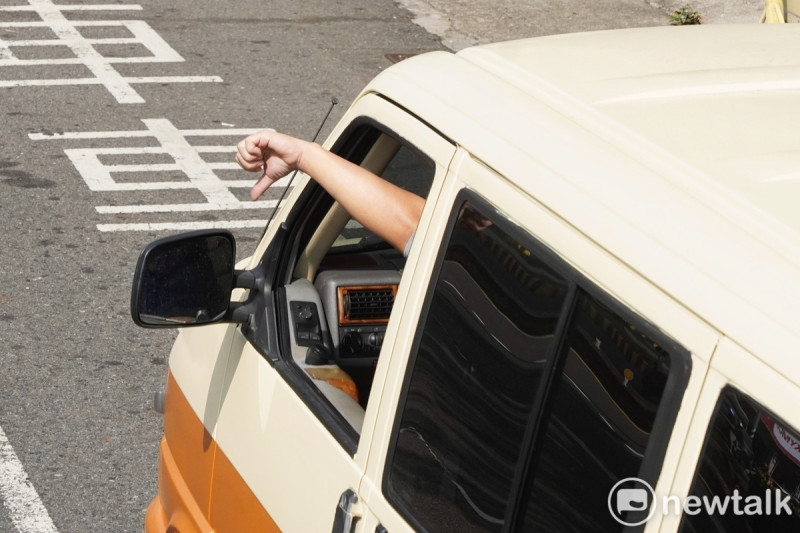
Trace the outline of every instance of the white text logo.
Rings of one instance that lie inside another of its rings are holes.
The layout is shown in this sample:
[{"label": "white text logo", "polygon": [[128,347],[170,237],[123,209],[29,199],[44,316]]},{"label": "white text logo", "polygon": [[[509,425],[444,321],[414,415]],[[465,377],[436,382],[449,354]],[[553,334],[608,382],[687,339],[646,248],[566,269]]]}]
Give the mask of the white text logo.
[{"label": "white text logo", "polygon": [[609,493],[608,500],[609,511],[616,521],[627,526],[638,526],[649,520],[659,511],[663,515],[672,514],[679,515],[683,513],[693,516],[704,512],[709,515],[717,515],[732,514],[738,516],[751,516],[792,514],[789,504],[791,498],[779,489],[766,489],[763,494],[742,495],[737,489],[728,495],[700,496],[691,495],[683,499],[672,495],[657,497],[651,486],[646,482],[638,478],[626,478],[615,484]]}]

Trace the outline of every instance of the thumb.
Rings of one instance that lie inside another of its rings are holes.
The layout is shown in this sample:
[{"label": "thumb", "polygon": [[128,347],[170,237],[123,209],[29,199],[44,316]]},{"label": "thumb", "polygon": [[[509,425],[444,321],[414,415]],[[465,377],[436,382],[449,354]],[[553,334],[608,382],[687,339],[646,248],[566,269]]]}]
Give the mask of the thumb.
[{"label": "thumb", "polygon": [[257,200],[276,180],[267,176],[266,171],[251,189],[250,196],[253,201]]}]

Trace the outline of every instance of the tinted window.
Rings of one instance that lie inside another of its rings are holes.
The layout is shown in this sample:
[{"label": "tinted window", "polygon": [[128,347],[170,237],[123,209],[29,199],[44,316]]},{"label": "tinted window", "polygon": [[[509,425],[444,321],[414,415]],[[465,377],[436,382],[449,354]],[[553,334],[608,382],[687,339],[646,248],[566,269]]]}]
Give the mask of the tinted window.
[{"label": "tinted window", "polygon": [[[610,488],[619,480],[629,476],[649,477],[642,473],[648,454],[656,459],[656,474],[687,377],[675,369],[687,369],[688,353],[676,347],[663,348],[646,324],[615,303],[593,296],[597,289],[483,202],[476,200],[460,208],[439,267],[412,356],[388,462],[384,488],[390,500],[414,526],[431,531],[611,531],[623,528],[609,513],[606,502]],[[677,373],[682,380],[676,388],[668,384]],[[649,438],[661,426],[659,438]],[[657,423],[666,415],[670,424]]]},{"label": "tinted window", "polygon": [[620,529],[620,524],[610,515],[607,505],[608,490],[620,479],[638,476],[669,372],[669,354],[634,325],[586,294],[580,294],[570,324],[560,369],[548,402],[551,407],[539,444],[541,451],[533,470],[533,487],[528,500],[524,531],[612,531]]},{"label": "tinted window", "polygon": [[426,529],[454,531],[501,530],[527,422],[548,361],[554,353],[554,333],[567,294],[566,282],[495,224],[477,231],[486,222],[468,205],[462,212],[456,225],[437,281],[415,362],[397,439],[389,489]]},{"label": "tinted window", "polygon": [[[726,512],[709,514],[704,504],[699,507],[699,515],[683,514],[681,532],[757,532],[800,531],[800,432],[788,425],[735,389],[727,387],[720,396],[707,436],[698,470],[693,481],[691,495],[707,500],[716,496],[722,504],[725,498],[736,495],[740,497],[737,514],[732,498],[728,502]],[[756,515],[759,506],[762,512]]]}]

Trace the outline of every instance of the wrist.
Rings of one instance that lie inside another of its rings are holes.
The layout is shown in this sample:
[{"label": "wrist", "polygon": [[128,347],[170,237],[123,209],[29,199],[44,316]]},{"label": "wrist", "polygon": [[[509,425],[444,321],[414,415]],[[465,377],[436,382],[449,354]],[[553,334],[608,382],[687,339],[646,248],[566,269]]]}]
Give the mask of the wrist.
[{"label": "wrist", "polygon": [[296,169],[310,175],[312,174],[312,169],[314,165],[314,161],[318,159],[320,151],[324,150],[319,144],[304,140],[296,161]]}]

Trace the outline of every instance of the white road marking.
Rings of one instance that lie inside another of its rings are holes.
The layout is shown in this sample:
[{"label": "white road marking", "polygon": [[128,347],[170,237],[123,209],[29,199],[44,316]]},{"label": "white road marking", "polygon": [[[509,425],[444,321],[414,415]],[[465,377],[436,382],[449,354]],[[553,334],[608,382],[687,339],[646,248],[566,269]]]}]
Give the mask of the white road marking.
[{"label": "white road marking", "polygon": [[[92,78],[66,78],[64,79],[13,80],[4,80],[0,81],[0,87],[7,88],[19,87],[48,86],[91,85],[106,85],[108,88],[107,80]],[[121,78],[124,82],[132,84],[143,83],[186,83],[209,82],[220,82],[224,80],[217,76],[178,76],[174,77],[166,76],[164,77],[129,77]],[[137,94],[136,98],[132,97],[127,101],[121,101],[118,103],[141,103],[145,101]]]},{"label": "white road marking", "polygon": [[22,465],[7,438],[1,426],[0,428],[0,496],[12,522],[19,533],[57,533],[57,529],[24,470]]},{"label": "white road marking", "polygon": [[101,214],[127,214],[150,213],[191,212],[201,212],[216,211],[237,210],[241,209],[245,210],[266,209],[277,207],[277,200],[268,200],[245,203],[241,202],[233,205],[216,205],[205,203],[181,204],[146,205],[104,206],[96,206],[97,212]]},{"label": "white road marking", "polygon": [[[0,66],[71,65],[83,65],[93,74],[93,78],[29,79],[0,81],[0,87],[62,86],[81,85],[102,85],[121,103],[143,103],[144,99],[133,89],[132,84],[143,83],[185,83],[222,82],[220,76],[171,76],[149,77],[123,77],[112,65],[118,63],[184,62],[183,58],[144,21],[138,20],[106,21],[71,21],[63,15],[64,10],[100,10],[105,6],[72,6],[56,5],[50,0],[28,0],[30,5],[0,7],[0,11],[35,11],[42,20],[38,22],[0,22],[0,28],[49,28],[56,35],[56,39],[16,40],[0,40]],[[10,46],[18,47],[25,46],[67,46],[75,57],[44,59],[20,59],[15,57]],[[93,46],[97,44],[126,44],[130,43],[142,44],[152,55],[133,57],[105,57]],[[85,38],[80,31],[80,27],[120,27],[125,29],[133,36],[129,38]],[[142,9],[139,5],[115,6],[114,10],[129,9]]]},{"label": "white road marking", "polygon": [[192,147],[178,129],[165,119],[144,119],[144,123],[167,152],[172,156],[179,167],[196,187],[207,199],[210,204],[231,206],[241,203],[221,182],[209,166]]},{"label": "white road marking", "polygon": [[262,220],[248,220],[193,222],[171,223],[142,223],[120,224],[97,224],[97,230],[104,232],[131,231],[188,231],[200,229],[217,229],[262,228],[266,225],[267,219]]},{"label": "white road marking", "polygon": [[[269,210],[277,207],[277,200],[243,201],[231,192],[232,189],[251,188],[255,179],[225,180],[215,175],[217,170],[240,170],[233,160],[236,140],[257,130],[252,128],[177,129],[168,119],[143,119],[146,130],[128,131],[37,133],[28,135],[33,140],[89,141],[99,139],[113,139],[150,138],[158,142],[159,146],[108,146],[100,148],[67,148],[63,150],[92,192],[134,192],[168,190],[197,190],[206,198],[205,202],[166,204],[99,205],[95,209],[100,215],[141,215],[157,213],[189,213]],[[125,223],[96,225],[99,231],[141,231],[186,230],[210,228],[248,228],[265,226],[266,220],[243,220]],[[168,156],[172,162],[146,163],[114,163],[114,156],[140,156],[146,160],[147,156]],[[174,178],[168,181],[144,181],[118,180],[121,176],[132,173],[148,174],[155,177],[160,173],[170,173]],[[190,144],[189,139],[203,137],[233,138],[230,145]],[[231,154],[228,162],[206,162],[201,154]],[[274,187],[279,191],[283,184]]]},{"label": "white road marking", "polygon": [[[193,183],[187,182],[170,181],[168,182],[149,182],[145,183],[141,182],[131,183],[118,183],[114,185],[113,191],[129,192],[163,190],[181,190],[196,189]],[[229,188],[251,188],[255,182],[254,180],[220,180]],[[249,205],[249,201],[243,204]],[[165,205],[173,205],[171,204],[162,204]]]},{"label": "white road marking", "polygon": [[[120,10],[142,10],[142,5],[130,4],[125,5],[121,4],[82,5],[67,5],[63,4],[58,7],[62,11],[88,11],[107,10],[111,11]],[[35,11],[36,7],[30,5],[26,6],[4,6],[0,7],[0,11],[16,12],[29,11]]]},{"label": "white road marking", "polygon": [[[30,133],[28,137],[32,140],[75,140],[98,139],[131,138],[151,137],[154,135],[148,130],[138,130],[134,131],[113,131],[91,132],[71,132],[49,133]],[[187,137],[208,136],[242,136],[251,134],[258,130],[258,128],[224,128],[220,129],[206,129],[180,130],[183,136]],[[129,152],[117,152],[111,151],[107,153],[142,153],[143,148],[131,148]],[[209,150],[209,147],[197,147],[201,149]],[[212,147],[215,149],[219,147]]]}]

